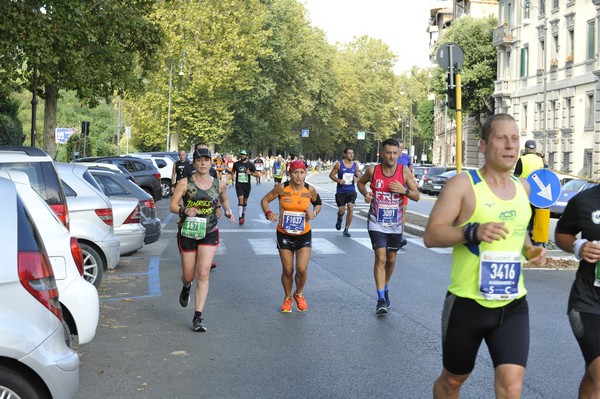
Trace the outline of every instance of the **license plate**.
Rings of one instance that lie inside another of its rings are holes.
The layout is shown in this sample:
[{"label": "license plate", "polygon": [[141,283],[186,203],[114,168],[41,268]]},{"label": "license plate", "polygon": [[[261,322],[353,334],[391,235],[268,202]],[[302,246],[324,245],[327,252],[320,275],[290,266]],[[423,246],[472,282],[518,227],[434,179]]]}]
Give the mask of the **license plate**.
[{"label": "license plate", "polygon": [[441,190],[441,186],[437,185],[435,185],[434,184],[433,189]]}]

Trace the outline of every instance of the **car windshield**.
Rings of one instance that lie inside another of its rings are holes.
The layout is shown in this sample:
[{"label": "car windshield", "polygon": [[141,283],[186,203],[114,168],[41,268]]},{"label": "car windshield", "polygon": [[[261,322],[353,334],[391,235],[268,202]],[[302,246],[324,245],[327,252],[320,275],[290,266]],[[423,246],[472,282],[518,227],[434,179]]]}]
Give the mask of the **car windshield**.
[{"label": "car windshield", "polygon": [[449,178],[455,175],[456,174],[456,170],[451,170],[453,171],[444,172],[441,176]]},{"label": "car windshield", "polygon": [[564,184],[564,185],[561,190],[568,191],[573,191],[577,192],[581,190],[584,185],[586,185],[587,181],[586,180],[578,179],[573,179]]}]

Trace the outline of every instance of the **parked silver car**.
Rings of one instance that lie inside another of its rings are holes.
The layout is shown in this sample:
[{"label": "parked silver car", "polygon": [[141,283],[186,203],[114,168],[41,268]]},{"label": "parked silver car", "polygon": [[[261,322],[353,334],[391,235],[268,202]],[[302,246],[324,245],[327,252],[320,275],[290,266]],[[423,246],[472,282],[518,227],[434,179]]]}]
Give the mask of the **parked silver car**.
[{"label": "parked silver car", "polygon": [[31,399],[50,398],[69,399],[75,397],[79,383],[79,356],[67,345],[68,337],[63,327],[62,312],[58,298],[58,291],[51,264],[34,219],[28,212],[12,181],[0,177],[0,207],[3,211],[2,228],[0,232],[0,251],[2,258],[0,265],[0,359],[0,397],[14,397]]},{"label": "parked silver car", "polygon": [[111,203],[98,186],[94,179],[83,165],[61,163],[55,162],[66,195],[70,218],[71,234],[77,238],[84,254],[84,277],[98,288],[105,270],[116,268],[120,258],[120,240],[115,236],[113,224],[113,212]]},{"label": "parked silver car", "polygon": [[63,317],[71,334],[75,341],[74,346],[90,342],[95,335],[99,317],[99,300],[96,288],[83,278],[83,258],[81,249],[76,239],[71,237],[70,233],[43,199],[31,188],[29,180],[26,174],[20,171],[0,170],[0,176],[8,178],[14,182],[18,193],[22,200],[28,212],[40,227],[40,234],[48,253],[59,292],[60,303],[63,311]]},{"label": "parked silver car", "polygon": [[110,199],[113,211],[113,219],[115,235],[120,241],[120,255],[126,255],[135,252],[143,247],[146,233],[145,229],[141,223],[141,215],[139,201],[134,198],[115,197]]},{"label": "parked silver car", "polygon": [[146,230],[144,243],[147,245],[155,242],[159,240],[161,233],[161,221],[157,216],[156,204],[151,196],[134,183],[128,180],[121,175],[107,170],[90,169],[90,172],[102,190],[110,199],[122,197],[131,198],[135,198],[139,201],[141,216],[141,222]]}]

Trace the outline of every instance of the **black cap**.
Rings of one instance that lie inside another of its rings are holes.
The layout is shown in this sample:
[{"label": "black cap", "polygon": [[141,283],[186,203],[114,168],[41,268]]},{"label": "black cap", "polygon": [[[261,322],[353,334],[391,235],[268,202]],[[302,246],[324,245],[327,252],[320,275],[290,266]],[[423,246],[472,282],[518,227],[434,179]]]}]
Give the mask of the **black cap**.
[{"label": "black cap", "polygon": [[527,140],[525,144],[525,148],[535,150],[536,148],[536,144],[535,140]]},{"label": "black cap", "polygon": [[195,160],[201,157],[206,157],[210,159],[212,159],[212,156],[210,150],[206,148],[198,148],[200,149],[196,149],[193,155],[193,159]]}]

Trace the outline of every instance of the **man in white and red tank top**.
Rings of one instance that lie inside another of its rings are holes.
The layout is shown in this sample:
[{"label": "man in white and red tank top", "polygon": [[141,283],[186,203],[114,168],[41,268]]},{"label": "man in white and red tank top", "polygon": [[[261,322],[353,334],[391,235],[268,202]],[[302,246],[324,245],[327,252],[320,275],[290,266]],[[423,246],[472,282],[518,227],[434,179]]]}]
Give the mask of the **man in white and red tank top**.
[{"label": "man in white and red tank top", "polygon": [[[378,297],[376,311],[377,315],[387,314],[390,306],[388,286],[395,267],[396,256],[403,239],[403,216],[402,209],[405,196],[414,201],[418,201],[420,196],[410,170],[397,162],[400,152],[398,140],[388,139],[382,143],[382,163],[369,167],[358,181],[357,186],[360,192],[364,196],[365,202],[370,203],[370,209],[367,227],[375,254],[374,273]],[[370,182],[370,191],[366,187]]]}]

